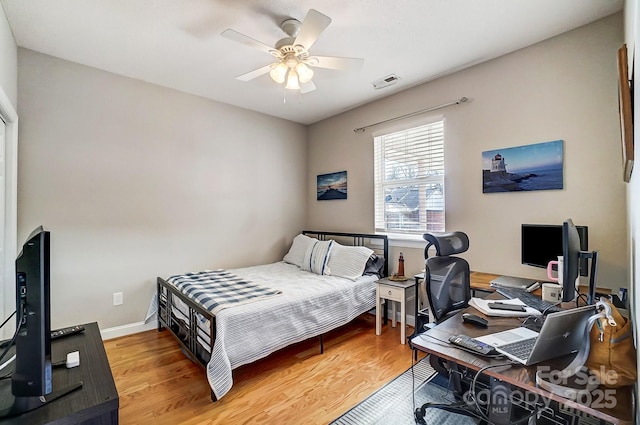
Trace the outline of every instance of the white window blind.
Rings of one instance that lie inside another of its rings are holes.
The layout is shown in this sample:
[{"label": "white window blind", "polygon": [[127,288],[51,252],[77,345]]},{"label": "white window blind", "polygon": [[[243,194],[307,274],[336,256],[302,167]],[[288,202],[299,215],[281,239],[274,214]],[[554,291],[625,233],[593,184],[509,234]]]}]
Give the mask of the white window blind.
[{"label": "white window blind", "polygon": [[375,205],[375,221],[376,231],[395,233],[408,233],[421,234],[427,231],[445,231],[444,162],[444,121],[438,121],[429,124],[375,137],[374,141]]}]

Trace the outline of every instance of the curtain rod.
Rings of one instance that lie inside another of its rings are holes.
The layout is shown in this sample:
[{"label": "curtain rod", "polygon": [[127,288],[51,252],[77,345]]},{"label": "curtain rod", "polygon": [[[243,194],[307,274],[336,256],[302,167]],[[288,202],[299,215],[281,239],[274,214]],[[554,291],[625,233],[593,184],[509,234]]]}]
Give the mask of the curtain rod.
[{"label": "curtain rod", "polygon": [[464,97],[460,98],[460,99],[443,104],[426,109],[407,114],[375,123],[364,126],[359,128],[355,128],[353,131],[357,133],[360,132],[364,132],[367,128],[375,126],[392,121],[413,116],[416,115],[436,110],[450,106],[459,104],[467,102],[469,98]]}]

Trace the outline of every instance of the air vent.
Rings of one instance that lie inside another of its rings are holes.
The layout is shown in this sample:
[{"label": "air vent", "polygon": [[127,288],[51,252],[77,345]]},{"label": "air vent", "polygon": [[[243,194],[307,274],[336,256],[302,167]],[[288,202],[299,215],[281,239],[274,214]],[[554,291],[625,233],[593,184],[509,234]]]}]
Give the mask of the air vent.
[{"label": "air vent", "polygon": [[379,80],[372,83],[374,88],[376,89],[380,89],[395,84],[399,79],[398,75],[393,74],[391,74]]}]

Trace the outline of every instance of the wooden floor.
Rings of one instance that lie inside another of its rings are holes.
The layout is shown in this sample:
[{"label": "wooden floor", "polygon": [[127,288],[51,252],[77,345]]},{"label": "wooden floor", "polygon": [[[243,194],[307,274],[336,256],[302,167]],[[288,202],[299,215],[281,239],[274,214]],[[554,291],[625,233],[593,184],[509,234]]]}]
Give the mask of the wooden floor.
[{"label": "wooden floor", "polygon": [[212,403],[204,369],[188,360],[181,352],[175,339],[167,332],[150,331],[105,341],[105,346],[120,398],[120,424],[186,425],[201,424],[327,424],[352,407],[411,366],[412,354],[409,346],[400,344],[400,327],[383,326],[382,336],[375,336],[375,318],[369,314],[364,314],[345,326],[324,336],[325,354],[319,354],[319,340],[315,338],[284,349],[264,359],[234,370],[234,386],[220,401]]}]

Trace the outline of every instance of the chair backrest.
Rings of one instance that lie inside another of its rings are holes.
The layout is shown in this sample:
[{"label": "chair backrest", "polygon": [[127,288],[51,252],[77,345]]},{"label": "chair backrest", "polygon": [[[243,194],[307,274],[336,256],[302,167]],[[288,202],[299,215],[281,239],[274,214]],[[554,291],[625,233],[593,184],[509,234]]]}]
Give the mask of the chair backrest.
[{"label": "chair backrest", "polygon": [[425,260],[429,258],[428,253],[430,247],[434,246],[436,250],[436,256],[449,256],[467,251],[469,247],[469,240],[467,235],[464,232],[456,231],[455,232],[441,233],[424,233],[423,238],[429,242],[425,248],[424,253]]},{"label": "chair backrest", "polygon": [[[469,246],[468,236],[462,232],[452,232],[450,233],[428,233],[423,236],[429,243],[425,249],[425,277],[426,293],[434,320],[438,323],[447,318],[449,314],[459,309],[466,308],[471,297],[470,284],[470,268],[468,262],[464,259],[450,255],[466,251]],[[428,258],[428,249],[433,244],[436,249],[436,256]]]}]

